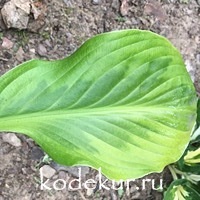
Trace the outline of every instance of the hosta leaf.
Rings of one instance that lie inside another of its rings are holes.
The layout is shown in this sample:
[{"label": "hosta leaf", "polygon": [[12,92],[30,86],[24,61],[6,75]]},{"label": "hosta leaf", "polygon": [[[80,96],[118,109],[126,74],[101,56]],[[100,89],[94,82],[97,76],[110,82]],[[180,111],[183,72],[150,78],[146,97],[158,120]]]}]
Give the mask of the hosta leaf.
[{"label": "hosta leaf", "polygon": [[186,164],[186,165],[199,164],[200,164],[200,148],[199,148],[194,151],[188,151],[186,155],[184,156],[184,160]]},{"label": "hosta leaf", "polygon": [[102,34],[90,39],[71,56],[62,60],[54,61],[44,61],[34,60],[21,64],[0,78],[0,131],[11,131],[25,134],[31,137],[57,162],[67,165],[74,165],[78,164],[87,165],[97,168],[102,168],[102,172],[111,179],[119,179],[136,178],[155,171],[161,171],[164,166],[177,160],[182,154],[188,143],[192,128],[196,119],[196,96],[194,88],[180,55],[176,49],[164,38],[148,31],[132,30],[126,30]]},{"label": "hosta leaf", "polygon": [[177,180],[173,181],[168,189],[165,193],[164,198],[164,200],[196,200],[200,199],[200,195],[198,190],[198,186],[193,184],[188,181],[184,179],[179,179],[181,180]]},{"label": "hosta leaf", "polygon": [[[191,139],[190,138],[190,142],[184,153],[180,159],[176,162],[175,167],[180,171],[185,172],[189,175],[188,176],[193,174],[195,176],[197,175],[200,182],[200,169],[199,154],[199,150],[200,142],[197,140],[196,139],[191,141]],[[199,127],[195,132],[194,132],[192,137],[198,132],[200,131]]]}]

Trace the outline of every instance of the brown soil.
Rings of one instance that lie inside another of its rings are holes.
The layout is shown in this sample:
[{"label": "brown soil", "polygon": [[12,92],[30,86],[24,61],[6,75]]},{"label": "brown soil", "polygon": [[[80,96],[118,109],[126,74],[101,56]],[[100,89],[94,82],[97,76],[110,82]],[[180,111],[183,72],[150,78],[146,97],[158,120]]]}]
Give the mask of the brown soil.
[{"label": "brown soil", "polygon": [[[172,0],[164,0],[160,1],[146,0],[142,1],[134,0],[96,0],[91,1],[85,0],[40,0],[38,3],[43,12],[40,18],[35,21],[31,15],[27,30],[23,30],[5,29],[0,16],[0,74],[2,74],[24,61],[34,58],[46,59],[50,60],[63,58],[75,51],[85,40],[96,34],[116,30],[133,28],[137,28],[150,30],[160,34],[166,37],[179,49],[183,56],[188,69],[195,83],[198,93],[200,92],[200,83],[198,75],[200,74],[200,6],[195,0],[182,1]],[[22,143],[22,147],[15,147],[7,143],[0,137],[0,200],[26,200],[42,199],[63,200],[94,199],[115,200],[120,199],[127,200],[160,200],[164,197],[161,192],[152,189],[150,184],[143,190],[140,188],[142,179],[131,183],[128,191],[125,184],[123,190],[118,191],[112,190],[108,191],[104,189],[91,191],[84,189],[73,191],[66,190],[58,191],[53,190],[49,191],[42,191],[40,187],[40,177],[38,168],[45,164],[40,162],[44,155],[41,149],[29,138],[17,134]],[[64,179],[69,181],[77,177],[77,170],[73,168],[64,168],[53,162],[49,166],[56,169],[56,173],[51,179],[52,182],[59,178]],[[171,177],[166,169],[163,173],[150,175],[144,178],[155,179],[158,185],[159,180],[163,178],[164,188],[171,181]],[[88,168],[82,177],[83,181],[89,178],[98,179],[97,171]],[[12,49],[6,49],[1,46],[4,36],[13,43]],[[7,0],[0,0],[0,9],[6,1]],[[134,189],[138,186],[139,190]]]}]

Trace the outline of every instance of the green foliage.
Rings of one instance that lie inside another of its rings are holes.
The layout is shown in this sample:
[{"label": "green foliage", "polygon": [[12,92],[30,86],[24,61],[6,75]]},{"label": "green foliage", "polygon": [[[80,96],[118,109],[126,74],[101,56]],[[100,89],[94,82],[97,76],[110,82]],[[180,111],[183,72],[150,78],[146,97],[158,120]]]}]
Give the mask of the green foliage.
[{"label": "green foliage", "polygon": [[188,4],[189,2],[189,0],[180,0],[180,3],[184,3]]},{"label": "green foliage", "polygon": [[25,30],[21,30],[17,32],[19,41],[19,46],[26,46],[29,41],[29,37],[27,32]]},{"label": "green foliage", "polygon": [[126,30],[102,34],[90,39],[71,56],[62,60],[54,61],[46,61],[34,60],[21,64],[0,78],[0,131],[11,131],[26,134],[32,138],[56,161],[61,164],[70,165],[82,164],[91,166],[95,168],[102,168],[102,172],[108,177],[116,180],[139,177],[152,172],[161,172],[165,166],[178,160],[181,156],[190,139],[190,135],[196,119],[196,93],[192,82],[186,70],[182,59],[178,51],[164,38],[151,32],[136,30]]},{"label": "green foliage", "polygon": [[188,181],[184,179],[179,179],[181,180],[176,180],[172,182],[170,186],[164,196],[164,200],[196,200],[200,199],[200,195],[198,191],[198,186],[195,185]]},{"label": "green foliage", "polygon": [[42,37],[45,39],[50,39],[50,33],[47,31],[45,31],[41,33]]},{"label": "green foliage", "polygon": [[199,135],[199,126],[194,133],[191,141],[186,150],[180,159],[171,167],[171,171],[173,176],[175,180],[173,181],[165,194],[165,196],[164,200],[195,200],[200,199],[200,162],[199,157],[200,153],[199,151],[200,143],[198,135]]},{"label": "green foliage", "polygon": [[3,32],[0,32],[0,39],[4,38],[3,37]]},{"label": "green foliage", "polygon": [[118,16],[120,17],[115,18],[116,21],[121,22],[125,22],[126,20],[126,18],[124,17]]}]

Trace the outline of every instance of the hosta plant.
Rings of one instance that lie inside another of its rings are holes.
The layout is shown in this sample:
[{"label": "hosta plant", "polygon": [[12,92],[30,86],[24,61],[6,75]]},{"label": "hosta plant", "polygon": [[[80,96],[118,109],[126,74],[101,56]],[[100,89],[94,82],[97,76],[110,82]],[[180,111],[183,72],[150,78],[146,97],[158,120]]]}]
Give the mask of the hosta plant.
[{"label": "hosta plant", "polygon": [[175,163],[169,166],[169,168],[171,172],[174,179],[170,186],[164,194],[165,200],[196,200],[200,199],[200,139],[199,141],[200,133],[200,128],[198,128],[194,133],[188,146],[181,158]]},{"label": "hosta plant", "polygon": [[126,30],[107,33],[96,36],[86,42],[74,53],[65,59],[53,61],[31,60],[16,67],[5,74],[0,79],[0,132],[15,132],[25,134],[35,140],[56,162],[66,165],[87,165],[97,169],[101,168],[104,175],[111,179],[117,180],[141,177],[152,172],[161,172],[165,166],[175,162],[181,157],[189,142],[196,119],[196,107],[197,101],[195,89],[180,54],[174,46],[163,37],[148,31],[134,30]]}]

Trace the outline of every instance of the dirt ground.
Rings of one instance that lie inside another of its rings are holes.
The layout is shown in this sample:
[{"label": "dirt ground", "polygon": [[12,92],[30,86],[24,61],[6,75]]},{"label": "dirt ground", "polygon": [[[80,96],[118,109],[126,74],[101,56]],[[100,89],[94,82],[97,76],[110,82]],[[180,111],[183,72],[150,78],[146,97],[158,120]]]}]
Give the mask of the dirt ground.
[{"label": "dirt ground", "polygon": [[[160,0],[162,1],[155,0],[91,0],[40,0],[34,1],[41,12],[40,17],[36,20],[31,16],[26,30],[6,29],[0,16],[0,76],[4,73],[24,61],[35,58],[52,60],[55,59],[60,59],[69,55],[73,52],[87,39],[99,33],[115,30],[135,28],[151,30],[168,38],[180,51],[197,89],[198,95],[200,92],[200,83],[199,79],[200,71],[200,1],[190,0]],[[6,142],[5,138],[0,135],[0,200],[32,200],[36,199],[59,200],[99,199],[106,200],[116,200],[120,199],[127,200],[161,200],[163,196],[161,191],[152,189],[151,185],[148,183],[145,189],[140,188],[142,179],[136,181],[131,183],[128,189],[124,183],[123,189],[117,190],[96,189],[92,190],[82,188],[81,190],[73,191],[67,189],[58,191],[54,190],[41,190],[39,168],[45,164],[44,159],[44,152],[31,139],[16,133],[21,142],[18,148]],[[60,166],[54,162],[50,162],[50,168],[56,170],[50,179],[51,183],[59,178],[69,181],[78,177],[77,168],[73,168]],[[144,178],[156,179],[156,188],[159,184],[159,180],[163,179],[163,187],[165,188],[170,183],[171,177],[167,169],[163,173],[150,175]],[[98,181],[98,171],[85,167],[82,171],[82,181],[92,178]],[[8,0],[0,0],[0,10],[7,1]]]}]

